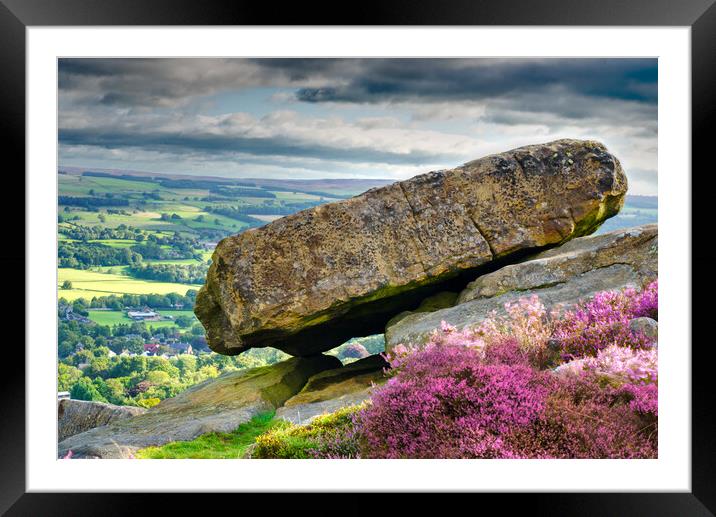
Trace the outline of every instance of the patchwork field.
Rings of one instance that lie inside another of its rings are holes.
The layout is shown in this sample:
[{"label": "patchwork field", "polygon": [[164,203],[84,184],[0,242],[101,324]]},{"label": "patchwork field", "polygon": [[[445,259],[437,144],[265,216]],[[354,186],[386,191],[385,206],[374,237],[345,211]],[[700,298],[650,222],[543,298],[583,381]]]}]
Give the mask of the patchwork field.
[{"label": "patchwork field", "polygon": [[[70,301],[80,298],[92,299],[92,297],[105,296],[113,294],[159,294],[178,293],[184,296],[189,289],[199,289],[201,285],[159,282],[137,279],[119,274],[114,274],[68,268],[58,268],[58,297],[64,298]],[[72,289],[61,289],[62,284],[69,280],[72,284]]]}]

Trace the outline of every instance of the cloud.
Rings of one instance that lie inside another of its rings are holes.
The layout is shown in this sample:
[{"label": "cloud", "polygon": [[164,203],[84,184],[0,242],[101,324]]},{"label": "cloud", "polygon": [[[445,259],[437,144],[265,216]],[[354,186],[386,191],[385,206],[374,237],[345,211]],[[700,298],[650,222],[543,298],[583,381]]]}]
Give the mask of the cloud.
[{"label": "cloud", "polygon": [[60,146],[91,146],[113,149],[134,147],[149,150],[171,151],[175,153],[199,152],[207,154],[228,153],[241,153],[247,155],[322,159],[334,161],[392,164],[454,163],[472,156],[479,146],[479,142],[467,136],[428,129],[405,127],[395,117],[361,118],[351,123],[337,116],[327,118],[304,116],[292,111],[272,111],[259,119],[247,113],[235,113],[213,116],[171,113],[127,114],[97,123],[88,112],[83,115],[76,112],[70,123],[59,129]]},{"label": "cloud", "polygon": [[657,98],[657,63],[655,59],[552,59],[530,60],[452,59],[379,59],[375,60],[361,60],[356,63],[357,72],[344,84],[301,88],[296,94],[298,99],[305,102],[369,102],[412,100],[418,99],[432,101],[457,100],[475,100],[510,97],[538,91],[548,92],[557,86],[564,91],[592,97],[600,97],[654,103]]},{"label": "cloud", "polygon": [[176,59],[69,59],[59,60],[59,135],[61,163],[80,165],[83,159],[99,167],[104,162],[120,169],[123,161],[137,163],[156,171],[195,172],[244,175],[257,170],[275,177],[287,177],[354,176],[361,177],[381,175],[397,179],[433,168],[451,167],[478,157],[532,143],[564,137],[601,139],[622,161],[634,187],[649,193],[656,190],[657,98],[657,59]]},{"label": "cloud", "polygon": [[424,101],[475,100],[504,97],[544,90],[559,86],[568,91],[594,97],[604,97],[656,103],[657,60],[653,59],[515,59],[509,60],[482,58],[478,59],[212,59],[78,59],[72,58],[59,61],[59,87],[63,91],[83,90],[89,100],[99,98],[103,104],[155,106],[177,105],[192,97],[249,87],[268,86],[298,87],[295,98],[304,102],[334,102],[371,103],[387,101],[395,102],[419,99]]},{"label": "cloud", "polygon": [[264,59],[164,58],[61,58],[58,67],[58,81],[60,92],[80,103],[133,107],[169,107],[184,106],[195,98],[223,92],[262,86],[311,86],[327,81],[335,82],[335,77],[327,76],[321,72],[331,70],[335,73],[343,67],[335,63],[331,65],[323,60],[299,60],[303,65],[284,66],[286,59]]}]

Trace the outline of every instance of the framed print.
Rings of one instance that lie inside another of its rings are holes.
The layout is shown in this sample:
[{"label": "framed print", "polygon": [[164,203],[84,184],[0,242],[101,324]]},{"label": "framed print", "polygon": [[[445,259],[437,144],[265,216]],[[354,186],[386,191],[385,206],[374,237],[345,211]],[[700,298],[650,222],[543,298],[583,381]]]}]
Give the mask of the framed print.
[{"label": "framed print", "polygon": [[165,9],[79,1],[64,3],[3,1],[3,101],[9,152],[20,160],[5,176],[26,191],[24,266],[16,243],[6,246],[3,259],[12,282],[21,266],[26,270],[25,356],[12,352],[4,382],[7,404],[3,434],[3,508],[9,515],[82,513],[106,500],[133,500],[138,492],[524,492],[525,505],[574,513],[712,514],[713,425],[706,396],[711,350],[693,332],[709,302],[692,298],[692,275],[712,262],[704,240],[709,175],[691,173],[708,166],[705,130],[713,113],[714,7],[708,2],[638,5],[513,5],[423,4],[406,9],[389,2],[345,20],[314,21],[306,11],[295,19],[260,8],[171,2]]}]

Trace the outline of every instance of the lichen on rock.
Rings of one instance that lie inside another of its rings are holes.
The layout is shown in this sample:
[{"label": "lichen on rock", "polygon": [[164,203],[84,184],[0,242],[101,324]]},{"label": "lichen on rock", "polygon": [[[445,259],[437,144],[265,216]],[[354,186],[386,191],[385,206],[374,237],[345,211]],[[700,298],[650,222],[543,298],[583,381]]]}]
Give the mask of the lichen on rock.
[{"label": "lichen on rock", "polygon": [[452,170],[432,172],[376,189],[350,199],[311,208],[221,241],[215,250],[206,281],[197,298],[195,312],[206,329],[209,346],[216,352],[233,355],[253,347],[273,346],[293,355],[309,355],[330,349],[352,337],[381,332],[386,322],[401,311],[415,309],[416,301],[452,287],[449,283],[475,274],[493,261],[510,259],[590,233],[621,208],[628,183],[618,160],[596,141],[560,140],[546,144],[529,146],[475,160]]}]

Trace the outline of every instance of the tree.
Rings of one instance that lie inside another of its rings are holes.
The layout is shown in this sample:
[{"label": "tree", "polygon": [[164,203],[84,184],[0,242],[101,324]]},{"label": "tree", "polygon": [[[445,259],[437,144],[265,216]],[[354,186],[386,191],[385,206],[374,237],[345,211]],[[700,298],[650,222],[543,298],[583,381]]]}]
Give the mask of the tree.
[{"label": "tree", "polygon": [[69,391],[76,382],[83,376],[82,371],[75,367],[60,362],[58,365],[58,391]]},{"label": "tree", "polygon": [[96,387],[90,379],[86,377],[82,377],[74,384],[70,390],[71,399],[91,401],[99,401],[106,402],[106,400],[99,392]]},{"label": "tree", "polygon": [[72,289],[72,282],[68,280],[65,280],[62,285],[62,289],[67,290]]},{"label": "tree", "polygon": [[127,349],[130,353],[139,354],[144,353],[144,344],[142,339],[138,338],[132,338],[127,341]]},{"label": "tree", "polygon": [[125,396],[125,387],[121,380],[113,378],[110,378],[105,381],[106,392],[102,394],[111,402],[115,404],[124,405],[126,401]]},{"label": "tree", "polygon": [[91,377],[107,377],[108,371],[110,367],[110,361],[108,357],[97,357],[91,360],[90,359],[89,367],[86,369],[85,374]]},{"label": "tree", "polygon": [[205,379],[217,377],[219,375],[219,371],[216,366],[211,365],[207,365],[200,368],[198,372],[198,377],[197,381],[205,380]]},{"label": "tree", "polygon": [[182,378],[184,378],[191,374],[195,372],[197,367],[197,360],[195,356],[186,354],[183,354],[178,357],[176,361],[176,365],[179,369]]},{"label": "tree", "polygon": [[175,318],[175,323],[181,328],[187,328],[191,326],[193,322],[193,318],[184,315],[180,315]]},{"label": "tree", "polygon": [[152,370],[147,373],[146,380],[154,385],[158,385],[167,384],[171,382],[171,377],[167,372],[159,370]]}]

